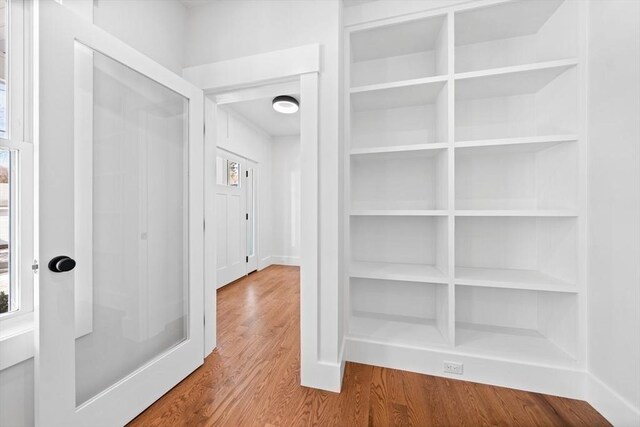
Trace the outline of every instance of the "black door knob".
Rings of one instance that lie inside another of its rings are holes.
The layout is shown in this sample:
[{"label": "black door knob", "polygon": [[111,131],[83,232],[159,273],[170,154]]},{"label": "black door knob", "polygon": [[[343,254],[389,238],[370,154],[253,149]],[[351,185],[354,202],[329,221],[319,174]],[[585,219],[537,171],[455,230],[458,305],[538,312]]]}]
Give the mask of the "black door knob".
[{"label": "black door knob", "polygon": [[67,256],[57,256],[50,260],[48,264],[48,268],[53,272],[59,273],[62,272],[67,272],[72,270],[75,268],[76,264],[75,260]]}]

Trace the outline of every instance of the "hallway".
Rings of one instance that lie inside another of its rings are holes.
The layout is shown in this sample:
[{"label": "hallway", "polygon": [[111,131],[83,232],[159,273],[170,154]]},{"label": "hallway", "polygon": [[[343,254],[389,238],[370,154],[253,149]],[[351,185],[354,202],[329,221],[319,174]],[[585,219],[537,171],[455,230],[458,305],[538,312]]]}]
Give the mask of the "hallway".
[{"label": "hallway", "polygon": [[514,425],[523,426],[604,426],[609,424],[586,402],[394,370],[351,363],[347,364],[342,392],[338,394],[300,387],[299,371],[299,268],[274,265],[218,290],[218,346],[201,367],[131,422],[130,426],[266,426],[292,425],[379,426],[395,425],[438,426]]}]

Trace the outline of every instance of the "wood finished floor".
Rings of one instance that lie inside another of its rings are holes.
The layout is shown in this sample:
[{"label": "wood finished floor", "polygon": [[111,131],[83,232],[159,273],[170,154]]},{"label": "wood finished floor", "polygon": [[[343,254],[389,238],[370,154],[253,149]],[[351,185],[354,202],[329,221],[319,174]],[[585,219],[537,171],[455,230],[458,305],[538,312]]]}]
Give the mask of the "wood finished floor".
[{"label": "wood finished floor", "polygon": [[218,347],[202,366],[131,422],[130,426],[279,426],[283,425],[362,426],[604,426],[611,425],[586,402],[503,388],[352,363],[347,363],[341,394],[320,391],[300,386],[299,361],[299,271],[296,267],[272,266],[218,290]]}]

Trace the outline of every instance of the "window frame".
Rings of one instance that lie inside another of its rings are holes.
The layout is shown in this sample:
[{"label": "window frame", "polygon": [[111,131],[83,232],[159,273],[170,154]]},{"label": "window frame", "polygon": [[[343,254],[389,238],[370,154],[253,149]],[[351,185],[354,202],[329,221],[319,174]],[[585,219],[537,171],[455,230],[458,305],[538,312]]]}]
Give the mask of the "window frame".
[{"label": "window frame", "polygon": [[12,150],[11,193],[11,218],[10,245],[11,291],[17,291],[17,295],[10,295],[10,300],[16,301],[18,307],[13,311],[0,314],[0,344],[6,336],[13,335],[18,331],[32,328],[34,305],[34,274],[32,267],[34,260],[34,241],[35,235],[34,206],[35,202],[34,193],[35,175],[34,148],[31,139],[30,125],[31,125],[27,85],[30,79],[28,62],[29,36],[28,13],[25,9],[25,0],[7,0],[7,30],[6,34],[8,42],[7,55],[6,103],[7,125],[6,138],[0,137],[0,148]]}]

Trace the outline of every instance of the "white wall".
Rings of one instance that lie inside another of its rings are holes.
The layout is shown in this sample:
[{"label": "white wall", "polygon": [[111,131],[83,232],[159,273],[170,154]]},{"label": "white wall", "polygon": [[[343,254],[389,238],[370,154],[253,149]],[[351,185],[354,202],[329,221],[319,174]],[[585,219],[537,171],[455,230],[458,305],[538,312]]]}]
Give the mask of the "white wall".
[{"label": "white wall", "polygon": [[[166,67],[177,73],[181,73],[183,59],[182,54],[185,42],[186,8],[177,0],[163,0],[154,2],[151,8],[149,0],[99,0],[93,10],[93,19],[96,24]],[[34,396],[33,383],[33,360],[30,359],[0,372],[0,426],[16,427],[34,425],[33,409]],[[75,0],[67,3],[70,7],[86,18],[91,19],[93,0]]]},{"label": "white wall", "polygon": [[[588,370],[640,412],[640,119],[640,2],[617,0],[593,0],[590,7],[589,78],[589,139],[588,220],[589,236]],[[613,421],[614,415],[603,413]],[[605,407],[595,407],[604,412]],[[635,422],[640,423],[640,414]]]},{"label": "white wall", "polygon": [[183,55],[185,43],[185,30],[187,15],[187,9],[177,0],[161,0],[157,1],[143,0],[95,0],[93,14],[94,23],[157,62],[178,74],[181,74],[183,63]]},{"label": "white wall", "polygon": [[34,372],[33,359],[29,359],[25,361],[0,371],[0,426],[14,427],[34,425],[34,413],[33,409],[34,401]]},{"label": "white wall", "polygon": [[229,109],[219,106],[217,114],[217,147],[258,163],[258,179],[257,189],[258,205],[257,226],[258,237],[257,241],[258,255],[258,270],[262,269],[271,264],[273,232],[272,221],[272,214],[273,210],[272,203],[272,141],[270,136],[240,115]]},{"label": "white wall", "polygon": [[339,234],[342,220],[342,194],[340,160],[342,152],[340,121],[341,109],[340,99],[341,21],[342,1],[312,0],[303,1],[295,0],[219,0],[189,10],[185,51],[185,66],[192,66],[314,43],[319,43],[321,47],[321,72],[319,78],[320,95],[319,118],[319,219],[320,223],[319,274],[319,343],[318,358],[320,362],[332,367],[341,364],[340,351],[342,340],[340,323],[342,247]]},{"label": "white wall", "polygon": [[272,179],[273,227],[272,260],[275,264],[299,265],[300,257],[300,179],[301,175],[300,162],[300,136],[295,136],[273,137],[272,152]]}]

